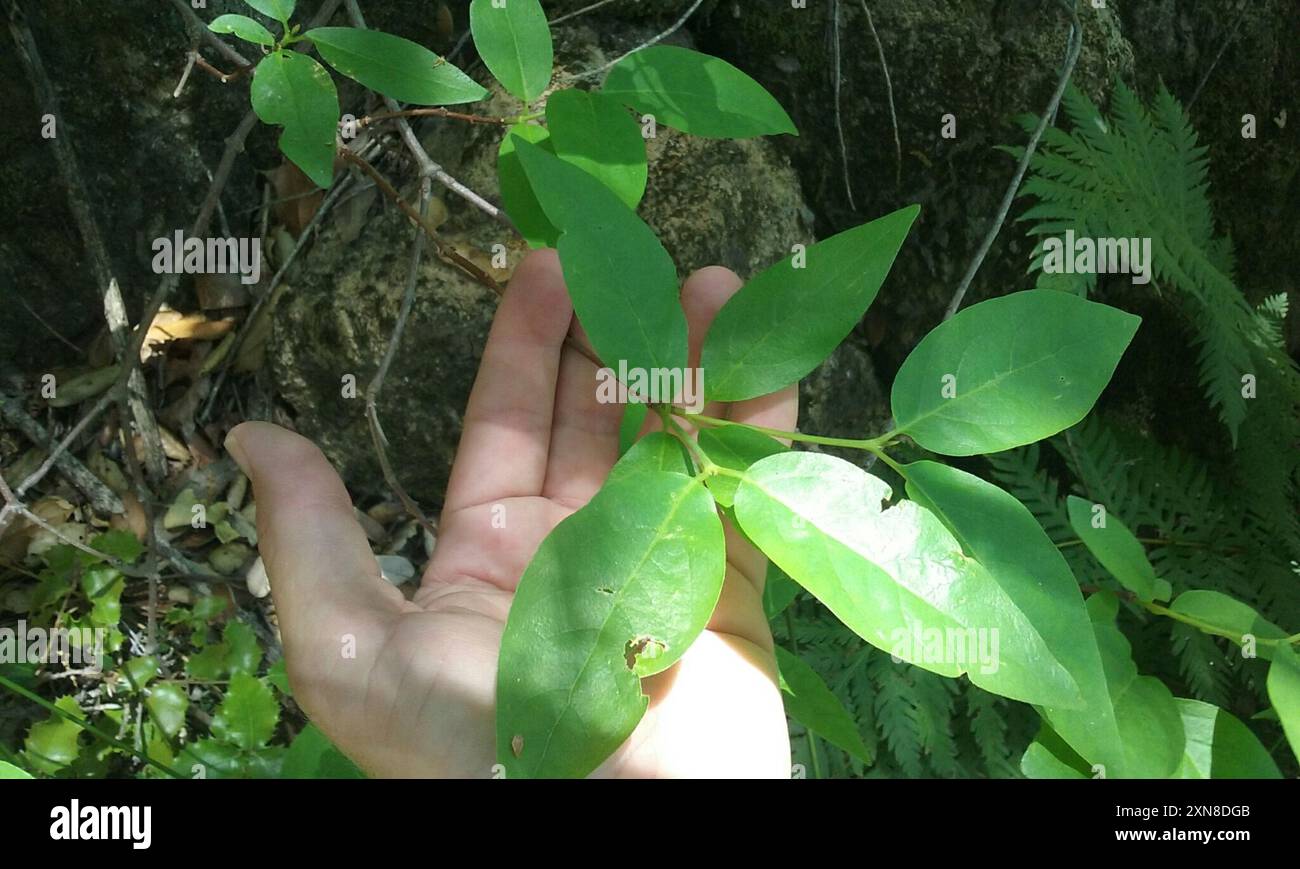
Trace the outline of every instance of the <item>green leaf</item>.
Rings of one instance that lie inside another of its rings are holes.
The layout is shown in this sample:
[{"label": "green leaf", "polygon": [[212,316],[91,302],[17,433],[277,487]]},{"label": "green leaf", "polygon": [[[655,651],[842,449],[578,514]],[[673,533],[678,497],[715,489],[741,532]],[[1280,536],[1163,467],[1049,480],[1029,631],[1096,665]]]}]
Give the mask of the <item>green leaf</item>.
[{"label": "green leaf", "polygon": [[[78,759],[81,748],[78,738],[84,727],[52,712],[49,718],[33,725],[24,741],[24,755],[29,766],[35,771],[53,775]],[[74,696],[64,696],[54,702],[56,707],[79,718],[85,717]]]},{"label": "green leaf", "polygon": [[1291,645],[1279,645],[1275,650],[1267,678],[1267,693],[1294,754],[1300,759],[1300,656]]},{"label": "green leaf", "polygon": [[720,594],[725,568],[724,534],[712,500],[700,483],[681,473],[642,473],[606,485],[586,506],[565,520],[544,540],[521,579],[501,642],[497,688],[497,754],[509,777],[581,777],[591,772],[626,740],[642,717],[647,703],[639,679],[664,670],[676,662],[705,627]]},{"label": "green leaf", "polygon": [[232,677],[225,697],[214,715],[211,728],[214,736],[245,750],[252,750],[264,746],[271,738],[279,718],[279,706],[266,683],[245,673],[236,673]]},{"label": "green leaf", "polygon": [[1103,390],[1141,321],[1139,317],[1065,293],[1048,290],[1030,290],[983,302],[961,312],[929,333],[905,360],[894,383],[890,400],[898,429],[926,449],[945,455],[968,455],[997,452],[1040,440],[1077,423],[1085,416]]},{"label": "green leaf", "polygon": [[599,93],[566,88],[548,97],[546,112],[549,130],[555,154],[598,179],[632,209],[636,208],[645,192],[648,172],[645,141],[636,122],[621,104]]},{"label": "green leaf", "polygon": [[823,602],[842,622],[869,643],[919,667],[952,678],[967,672],[972,682],[989,691],[1028,702],[1077,708],[1081,701],[1078,687],[1022,612],[978,562],[964,555],[957,541],[934,514],[910,500],[882,509],[892,492],[887,484],[848,462],[825,454],[789,452],[766,458],[751,466],[735,495],[735,515],[743,531],[790,577]]},{"label": "green leaf", "polygon": [[[1258,612],[1248,605],[1220,592],[1197,589],[1182,593],[1170,606],[1170,610],[1196,620],[1206,626],[1216,629],[1221,633],[1230,635],[1229,639],[1241,647],[1248,635],[1258,640],[1271,640],[1284,639],[1288,636],[1284,630],[1260,616]],[[1266,660],[1271,660],[1273,656],[1273,645],[1268,643],[1256,643],[1254,650],[1256,655]]]},{"label": "green leaf", "polygon": [[693,475],[694,470],[684,446],[676,437],[661,431],[650,433],[633,445],[619,460],[608,476],[606,485],[625,480],[637,475],[649,473],[653,475],[665,472]]},{"label": "green leaf", "polygon": [[1183,757],[1175,777],[1187,779],[1279,779],[1281,775],[1276,765],[1260,741],[1240,720],[1214,705],[1191,699],[1180,698],[1175,701],[1181,716],[1186,739]]},{"label": "green leaf", "polygon": [[549,220],[562,231],[558,246],[564,276],[579,319],[599,357],[614,369],[623,361],[629,369],[684,369],[687,361],[687,322],[680,303],[676,268],[654,232],[601,183],[582,170],[519,138],[515,145],[529,181]]},{"label": "green leaf", "polygon": [[637,52],[621,60],[610,72],[601,91],[641,112],[653,115],[657,122],[696,136],[716,138],[743,138],[784,133],[798,135],[795,125],[783,108],[762,86],[740,70],[721,59],[676,46],[657,45]]},{"label": "green leaf", "polygon": [[775,649],[784,703],[787,714],[808,729],[863,762],[870,764],[873,757],[864,742],[854,720],[844,706],[815,671],[797,656],[778,645]]},{"label": "green leaf", "polygon": [[817,243],[756,275],[723,306],[710,328],[702,350],[706,399],[722,401],[738,401],[771,393],[797,381],[817,367],[856,326],[877,295],[919,211],[919,206],[910,206]]},{"label": "green leaf", "polygon": [[[1171,692],[1158,678],[1140,675],[1133,660],[1131,646],[1117,626],[1118,599],[1108,592],[1098,592],[1088,598],[1087,607],[1101,655],[1125,753],[1125,773],[1128,777],[1163,778],[1172,774],[1180,764],[1184,748],[1184,738],[1181,717]],[[1119,777],[1114,769],[1107,767],[1106,778]]]},{"label": "green leaf", "polygon": [[549,131],[544,127],[524,123],[510,127],[500,146],[498,154],[498,176],[502,200],[506,211],[529,245],[534,249],[556,246],[560,233],[547,217],[533,190],[518,156],[515,144],[516,137],[540,147],[549,153],[555,154]]},{"label": "green leaf", "polygon": [[185,665],[186,672],[193,678],[206,681],[217,680],[228,671],[229,646],[223,642],[207,646],[189,658]]},{"label": "green leaf", "polygon": [[158,674],[159,666],[158,658],[152,656],[131,658],[123,668],[123,672],[130,690],[135,691],[145,688],[152,679]]},{"label": "green leaf", "polygon": [[470,24],[475,46],[485,65],[508,92],[525,103],[534,101],[544,92],[551,79],[553,62],[553,46],[547,18],[538,0],[510,0],[498,7],[493,0],[472,0],[470,8]]},{"label": "green leaf", "polygon": [[227,624],[223,632],[223,642],[228,650],[225,663],[231,674],[240,673],[255,674],[261,663],[263,653],[262,648],[252,628],[243,622],[233,621]]},{"label": "green leaf", "polygon": [[371,89],[401,102],[419,105],[451,105],[477,101],[486,96],[488,92],[454,65],[415,42],[384,32],[344,27],[324,27],[311,30],[305,36],[313,41],[322,58],[341,73]]},{"label": "green leaf", "polygon": [[364,775],[351,760],[338,750],[315,725],[309,724],[294,739],[286,753],[281,771],[281,777],[288,779],[364,779]]},{"label": "green leaf", "polygon": [[1021,760],[1021,770],[1026,777],[1034,779],[1087,779],[1093,777],[1093,771],[1088,762],[1073,750],[1048,724],[1044,722],[1034,740],[1028,747]]},{"label": "green leaf", "polygon": [[766,618],[770,621],[774,619],[783,612],[797,597],[800,587],[784,573],[779,567],[769,562],[767,568],[763,594],[763,605]]},{"label": "green leaf", "polygon": [[90,623],[98,628],[115,628],[121,620],[121,595],[125,587],[124,576],[116,569],[108,566],[87,567],[82,575],[81,587],[93,605],[89,615]]},{"label": "green leaf", "polygon": [[286,25],[294,10],[297,0],[243,0],[247,5],[257,11]]},{"label": "green leaf", "polygon": [[627,453],[635,443],[648,414],[648,406],[642,403],[632,402],[626,405],[620,425],[619,436],[619,455],[621,456]]},{"label": "green leaf", "polygon": [[281,50],[266,56],[255,69],[250,94],[253,108],[263,122],[285,127],[279,141],[280,151],[319,186],[327,189],[332,182],[339,103],[334,83],[324,68],[306,54]]},{"label": "green leaf", "polygon": [[98,551],[111,556],[127,564],[133,564],[144,551],[144,545],[131,533],[126,531],[114,530],[92,537],[90,546]]},{"label": "green leaf", "polygon": [[1159,579],[1146,556],[1143,546],[1118,517],[1108,512],[1103,505],[1096,505],[1082,498],[1070,495],[1067,502],[1070,525],[1094,557],[1127,589],[1144,601],[1167,600],[1171,592],[1168,583]]},{"label": "green leaf", "polygon": [[173,682],[164,682],[155,685],[150,689],[146,703],[150,716],[159,729],[169,737],[174,737],[183,725],[190,700],[182,687]]},{"label": "green leaf", "polygon": [[[738,426],[723,426],[716,428],[707,428],[700,430],[697,439],[700,448],[711,461],[725,468],[743,472],[756,462],[771,455],[783,452],[789,449],[778,441],[761,433]],[[739,484],[739,479],[733,476],[719,474],[708,478],[707,484],[715,499],[723,507],[733,506],[735,492]]]},{"label": "green leaf", "polygon": [[242,39],[257,44],[270,47],[274,46],[276,41],[274,36],[261,24],[255,20],[242,15],[234,14],[223,14],[209,24],[209,29],[213,32],[221,34],[233,34]]},{"label": "green leaf", "polygon": [[269,667],[266,677],[269,683],[287,697],[293,697],[293,692],[288,680],[286,663],[283,657]]},{"label": "green leaf", "polygon": [[1029,510],[1009,493],[969,473],[933,462],[923,461],[906,466],[908,496],[935,513],[959,541],[965,551],[979,561],[1038,631],[1050,651],[1078,684],[1084,703],[1080,709],[1049,707],[1040,710],[1061,738],[1088,760],[1106,765],[1113,777],[1124,777],[1128,766],[1096,639],[1076,580],[1061,553]]},{"label": "green leaf", "polygon": [[0,761],[0,780],[33,779],[32,775],[24,770],[7,762]]}]

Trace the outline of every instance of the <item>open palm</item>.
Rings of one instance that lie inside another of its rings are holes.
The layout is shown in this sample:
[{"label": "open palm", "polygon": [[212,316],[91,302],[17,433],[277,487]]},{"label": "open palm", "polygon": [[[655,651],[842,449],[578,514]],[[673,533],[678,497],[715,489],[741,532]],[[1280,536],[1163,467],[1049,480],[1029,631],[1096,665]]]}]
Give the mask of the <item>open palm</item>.
[{"label": "open palm", "polygon": [[[533,252],[520,264],[498,309],[464,421],[464,431],[449,485],[434,555],[412,602],[382,578],[344,486],[321,452],[305,438],[264,423],[247,423],[234,429],[226,444],[252,481],[256,496],[259,546],[271,578],[294,696],[318,726],[368,773],[379,776],[491,776],[495,765],[494,695],[499,644],[516,585],[541,541],[561,520],[590,501],[617,459],[621,406],[597,403],[595,365],[564,342],[569,333],[582,342],[554,251]],[[790,761],[783,706],[776,685],[772,640],[761,605],[765,563],[758,551],[727,527],[728,568],[722,595],[708,628],[673,668],[642,682],[651,705],[633,735],[595,774],[611,776],[789,776]],[[712,317],[741,283],[731,272],[714,268],[695,273],[683,287],[693,366]],[[706,414],[790,430],[796,422],[796,392],[791,389],[776,395],[707,409]]]}]

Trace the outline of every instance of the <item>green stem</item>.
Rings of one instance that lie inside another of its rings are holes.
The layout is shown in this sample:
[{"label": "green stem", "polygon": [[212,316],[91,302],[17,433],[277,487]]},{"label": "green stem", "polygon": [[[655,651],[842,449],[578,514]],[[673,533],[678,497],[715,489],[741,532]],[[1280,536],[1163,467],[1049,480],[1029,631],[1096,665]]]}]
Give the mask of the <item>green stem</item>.
[{"label": "green stem", "polygon": [[[1187,624],[1205,633],[1226,638],[1239,645],[1241,644],[1241,635],[1168,608],[1156,603],[1139,601],[1144,608],[1154,614],[1170,618],[1176,621]],[[1300,633],[1286,638],[1256,638],[1256,644],[1272,646],[1293,644],[1300,640]]]},{"label": "green stem", "polygon": [[658,406],[656,410],[660,416],[666,432],[679,440],[686,448],[699,468],[701,476],[711,476],[718,473],[719,467],[713,462],[699,449],[698,445],[672,417],[664,407]]},{"label": "green stem", "polygon": [[100,738],[133,755],[147,764],[175,778],[185,780],[186,776],[156,761],[145,754],[109,735],[90,724],[88,719],[78,717],[57,706],[53,703],[0,675],[0,686],[33,702],[50,712],[71,722]]},{"label": "green stem", "polygon": [[670,412],[700,426],[714,428],[718,427],[735,426],[776,438],[823,445],[866,450],[881,446],[883,442],[879,439],[850,439],[826,437],[782,430],[690,413],[674,408]]}]

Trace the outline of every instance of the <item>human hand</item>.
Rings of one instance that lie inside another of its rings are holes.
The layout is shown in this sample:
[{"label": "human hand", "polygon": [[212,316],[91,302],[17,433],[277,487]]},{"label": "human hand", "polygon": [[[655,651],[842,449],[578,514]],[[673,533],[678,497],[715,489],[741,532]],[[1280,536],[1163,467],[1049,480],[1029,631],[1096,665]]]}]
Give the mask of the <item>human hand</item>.
[{"label": "human hand", "polygon": [[[499,645],[515,587],[541,541],[559,522],[591,500],[617,459],[622,406],[597,403],[595,365],[565,342],[566,334],[583,343],[554,251],[533,252],[518,266],[496,314],[464,420],[464,430],[449,483],[435,552],[412,601],[383,579],[339,477],[316,446],[300,436],[266,423],[245,423],[232,430],[226,446],[254,484],[260,549],[271,580],[294,697],[322,731],[370,775],[388,777],[491,776],[495,762],[494,698]],[[651,703],[633,735],[594,774],[613,777],[790,776],[790,754],[771,636],[761,603],[766,561],[739,533],[727,526],[727,579],[709,626],[674,667],[641,683]],[[691,366],[696,366],[708,324],[741,283],[728,269],[710,268],[689,277],[681,297],[690,326]],[[787,430],[797,423],[797,390],[793,387],[771,396],[704,409],[707,415]]]}]

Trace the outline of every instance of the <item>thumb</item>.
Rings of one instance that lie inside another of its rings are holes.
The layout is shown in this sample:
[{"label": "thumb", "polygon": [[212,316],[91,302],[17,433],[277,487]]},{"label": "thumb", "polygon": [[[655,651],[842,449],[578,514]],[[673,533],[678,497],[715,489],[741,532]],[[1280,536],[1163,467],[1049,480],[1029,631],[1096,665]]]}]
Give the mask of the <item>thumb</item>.
[{"label": "thumb", "polygon": [[339,637],[360,636],[373,619],[396,613],[402,599],[399,591],[383,579],[343,483],[320,449],[302,436],[268,423],[250,422],[235,427],[226,438],[225,447],[252,482],[256,503],[258,546],[269,577],[288,658],[303,661],[337,658]]}]

